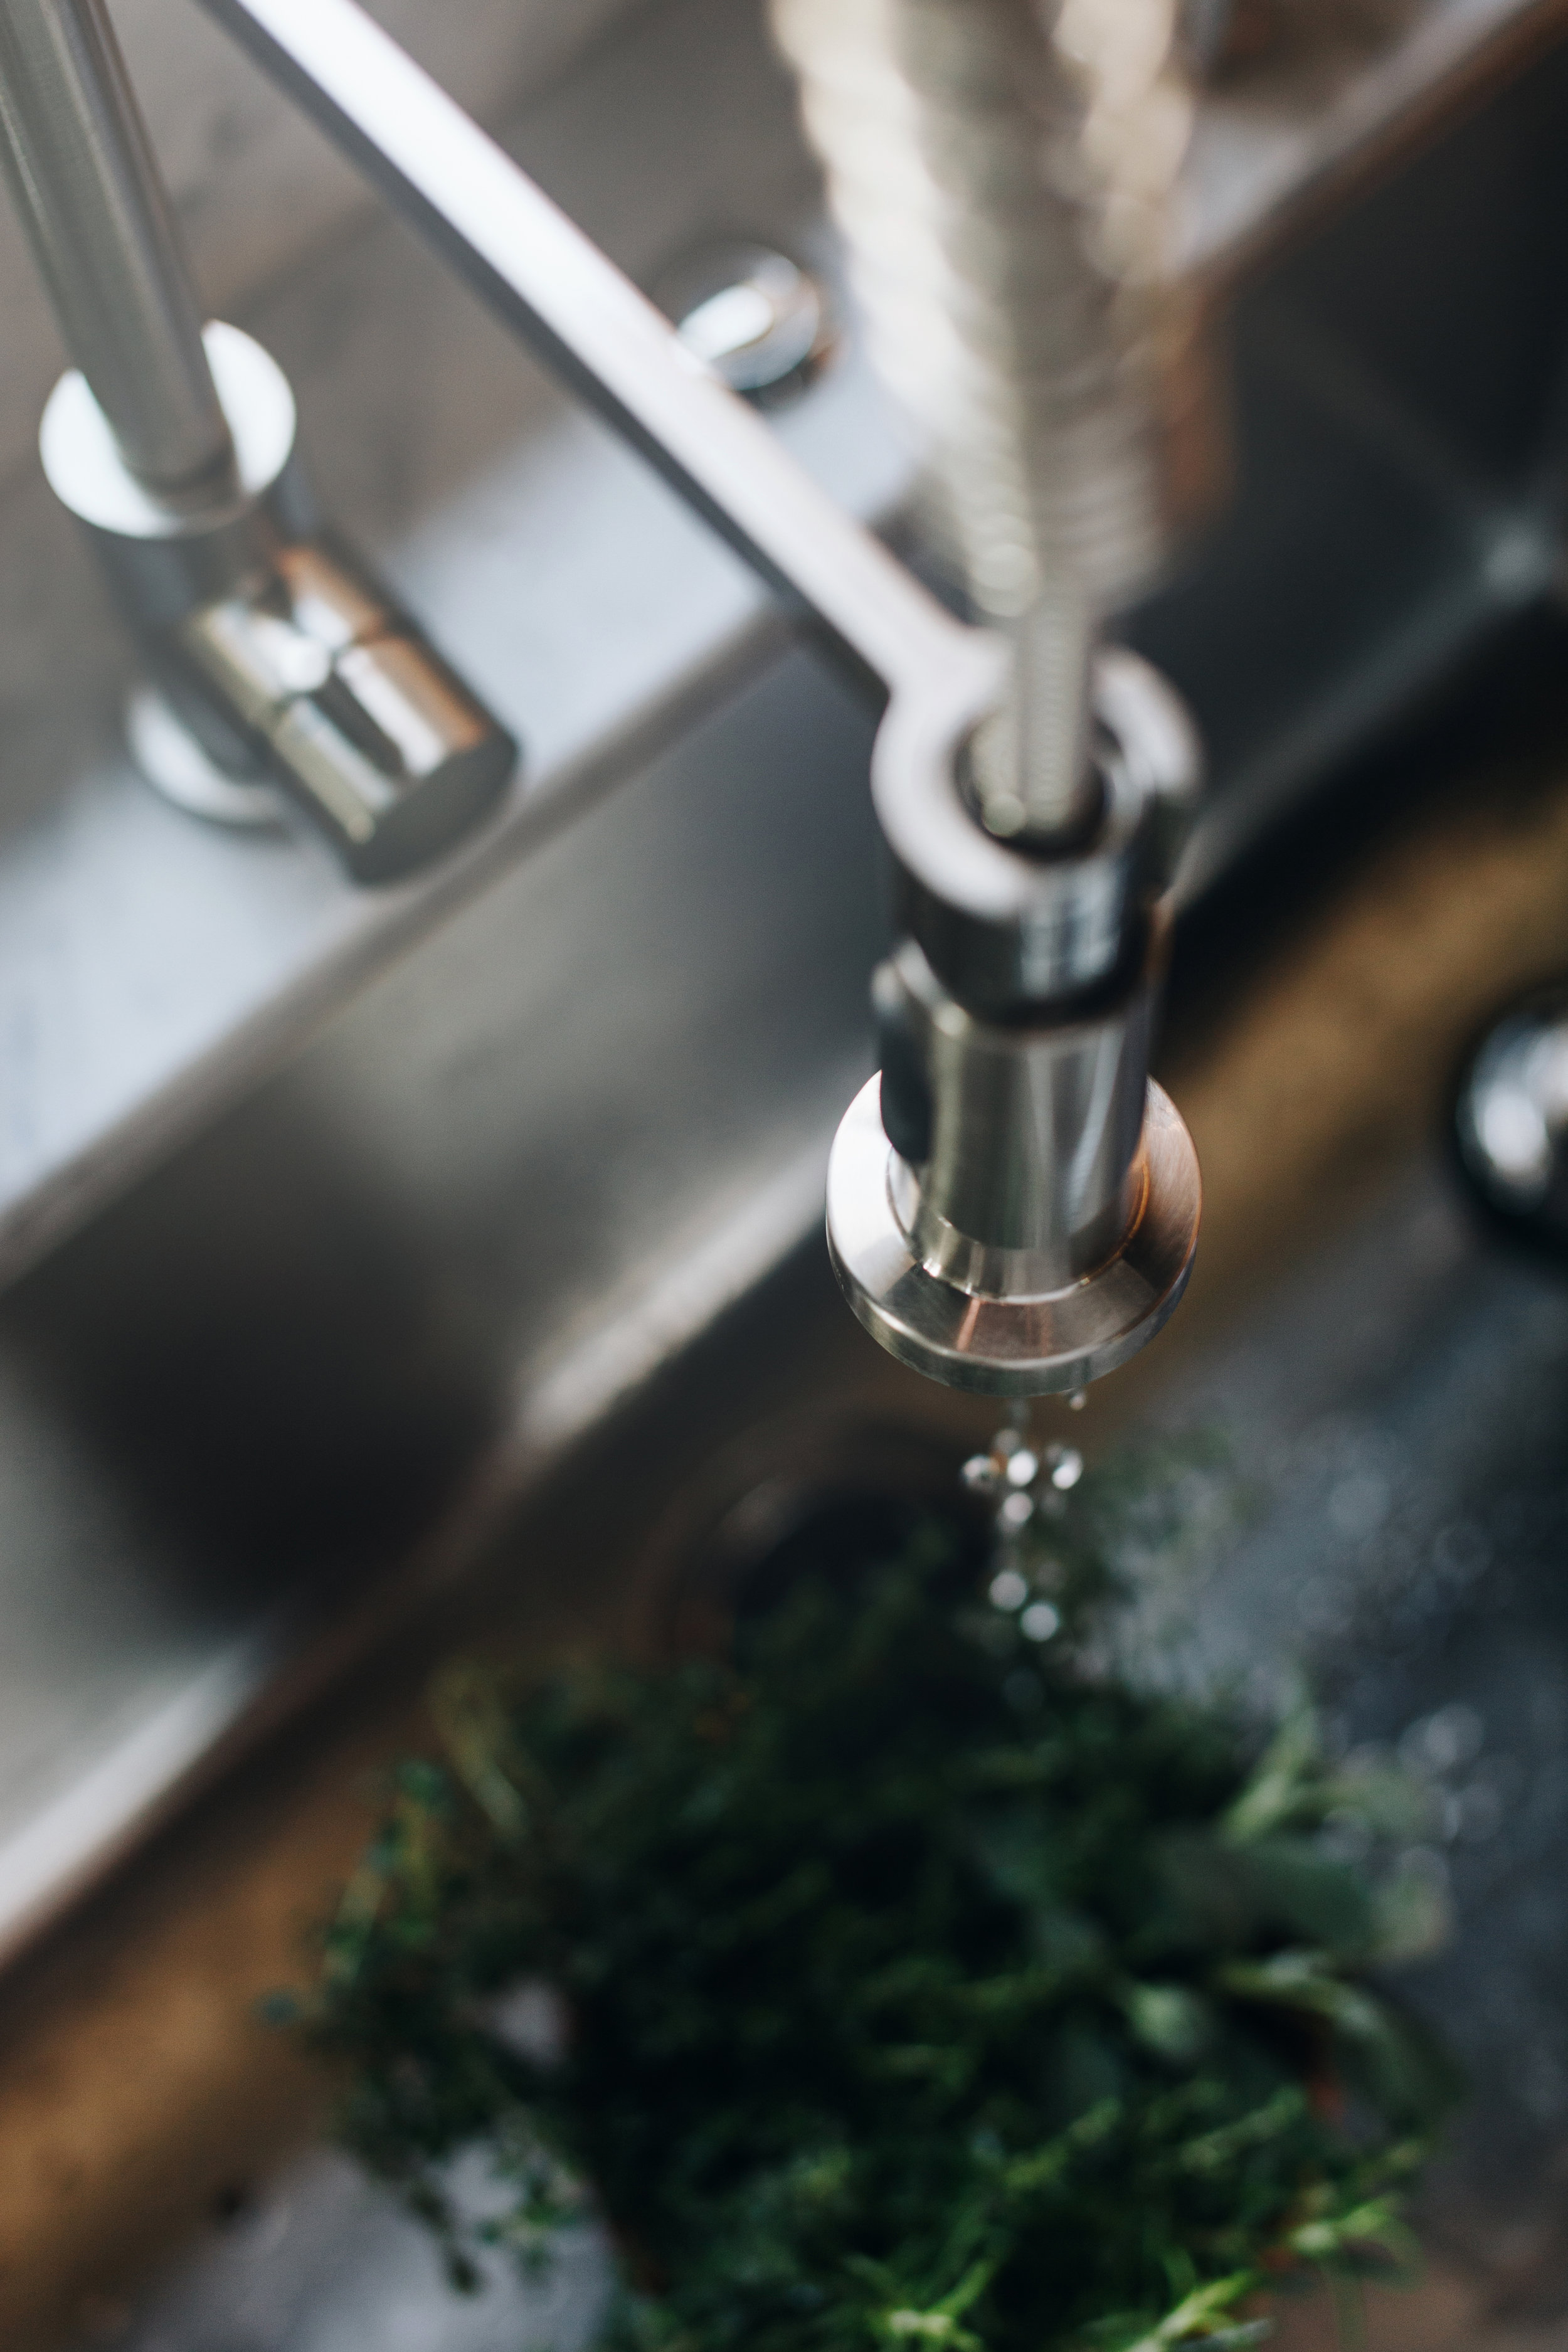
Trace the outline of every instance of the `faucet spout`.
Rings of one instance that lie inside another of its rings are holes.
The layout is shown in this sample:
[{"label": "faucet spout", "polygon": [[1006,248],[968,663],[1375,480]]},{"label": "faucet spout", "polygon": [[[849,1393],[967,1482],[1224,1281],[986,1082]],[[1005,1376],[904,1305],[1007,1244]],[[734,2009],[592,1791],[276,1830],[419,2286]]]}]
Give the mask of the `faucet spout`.
[{"label": "faucet spout", "polygon": [[230,430],[205,351],[189,272],[103,0],[9,0],[0,16],[0,159],[70,349],[110,425],[127,469],[153,494],[174,503],[220,504],[235,493],[235,454]]}]

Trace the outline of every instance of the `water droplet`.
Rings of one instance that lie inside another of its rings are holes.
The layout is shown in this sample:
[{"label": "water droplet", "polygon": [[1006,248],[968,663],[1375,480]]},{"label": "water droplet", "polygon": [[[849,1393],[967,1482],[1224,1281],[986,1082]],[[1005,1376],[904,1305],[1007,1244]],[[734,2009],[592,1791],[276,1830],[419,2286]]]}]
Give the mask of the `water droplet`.
[{"label": "water droplet", "polygon": [[1024,1612],[1020,1621],[1021,1629],[1029,1641],[1042,1643],[1051,1639],[1060,1628],[1060,1615],[1049,1601],[1039,1601],[1033,1603]]},{"label": "water droplet", "polygon": [[1089,1396],[1087,1388],[1081,1388],[1070,1393],[1067,1399],[1068,1408],[1075,1413],[1083,1412],[1087,1406]]},{"label": "water droplet", "polygon": [[989,1597],[993,1605],[999,1610],[1010,1612],[1020,1610],[1028,1598],[1029,1588],[1024,1577],[1015,1570],[1008,1569],[999,1572],[989,1586]]},{"label": "water droplet", "polygon": [[990,1488],[996,1481],[995,1466],[989,1455],[975,1455],[964,1463],[961,1475],[963,1484],[973,1491],[984,1492]]},{"label": "water droplet", "polygon": [[1462,1702],[1455,1702],[1409,1725],[1399,1740],[1399,1755],[1406,1769],[1441,1775],[1450,1773],[1476,1759],[1485,1744],[1485,1728],[1478,1711]]},{"label": "water droplet", "polygon": [[1084,1472],[1084,1461],[1080,1453],[1071,1448],[1052,1449],[1057,1455],[1051,1469],[1051,1484],[1059,1492],[1068,1492],[1079,1483]]},{"label": "water droplet", "polygon": [[1454,1702],[1433,1716],[1427,1727],[1426,1747],[1435,1762],[1447,1769],[1471,1761],[1479,1755],[1485,1744],[1485,1725],[1475,1708],[1462,1702]]},{"label": "water droplet", "polygon": [[1028,1525],[1035,1513],[1035,1506],[1030,1496],[1023,1492],[1009,1495],[1002,1506],[998,1516],[1004,1528],[1014,1532],[1020,1531]]},{"label": "water droplet", "polygon": [[1021,1447],[1012,1454],[1007,1465],[1006,1477],[1015,1487],[1026,1487],[1032,1484],[1039,1471],[1039,1462],[1035,1454],[1026,1447]]}]

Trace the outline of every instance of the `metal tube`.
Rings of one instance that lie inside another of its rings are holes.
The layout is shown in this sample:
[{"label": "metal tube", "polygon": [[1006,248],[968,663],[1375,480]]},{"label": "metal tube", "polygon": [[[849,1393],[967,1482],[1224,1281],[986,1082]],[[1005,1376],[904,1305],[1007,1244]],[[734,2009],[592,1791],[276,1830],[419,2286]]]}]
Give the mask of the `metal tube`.
[{"label": "metal tube", "polygon": [[233,477],[233,445],[203,346],[196,299],[122,58],[101,0],[5,0],[0,10],[0,154],[70,350],[113,431],[128,468],[154,494],[177,503],[224,489]]},{"label": "metal tube", "polygon": [[354,0],[200,0],[340,148],[430,240],[507,324],[643,456],[787,604],[804,612],[889,690],[925,695],[946,675],[990,680],[995,649],[952,618],[885,548],[805,472],[764,421],[695,362],[665,318]]}]

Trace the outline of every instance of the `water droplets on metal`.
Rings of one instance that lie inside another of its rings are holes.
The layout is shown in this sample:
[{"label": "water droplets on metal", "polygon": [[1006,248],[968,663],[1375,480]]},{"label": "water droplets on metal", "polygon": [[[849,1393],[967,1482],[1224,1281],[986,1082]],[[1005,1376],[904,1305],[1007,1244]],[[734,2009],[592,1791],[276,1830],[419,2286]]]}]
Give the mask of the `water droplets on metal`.
[{"label": "water droplets on metal", "polygon": [[1049,1467],[1051,1485],[1058,1493],[1066,1493],[1075,1488],[1082,1478],[1085,1465],[1083,1456],[1076,1449],[1052,1445],[1047,1451],[1047,1461]]}]

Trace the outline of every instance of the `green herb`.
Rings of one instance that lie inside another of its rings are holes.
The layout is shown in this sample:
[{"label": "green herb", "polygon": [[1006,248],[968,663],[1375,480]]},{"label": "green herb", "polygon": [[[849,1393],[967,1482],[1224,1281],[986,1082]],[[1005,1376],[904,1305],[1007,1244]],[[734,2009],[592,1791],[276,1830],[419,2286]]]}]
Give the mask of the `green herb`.
[{"label": "green herb", "polygon": [[[342,1901],[306,2021],[315,2045],[350,2063],[343,2137],[444,2235],[456,2277],[471,2277],[475,2238],[535,2259],[594,2208],[611,2223],[623,2273],[610,2338],[643,2352],[807,2352],[921,2344],[964,2352],[1083,2352],[1259,2340],[1258,2294],[1300,2274],[1401,2264],[1410,2252],[1397,2204],[1452,2090],[1447,2066],[1368,1972],[1431,1933],[1420,1876],[1345,1861],[1346,1833],[1399,1832],[1400,1787],[1333,1769],[1301,1707],[1262,1754],[1237,1716],[1095,1672],[1127,1482],[1092,1473],[1068,1499],[1049,1497],[994,1606],[960,1573],[957,1538],[934,1525],[847,1581],[806,1576],[736,1634],[731,1655],[658,1671],[583,1665],[530,1690],[475,1668],[447,1678],[437,1698],[447,1757],[402,1768],[385,1823]],[[479,2142],[505,2191],[503,2216],[466,2232],[443,2191],[447,2160]],[[569,2024],[563,2052],[531,2056],[505,2028],[500,1997],[530,1981],[555,1988]],[[1060,1631],[1031,1641],[1016,1595],[1020,1562]]]}]

